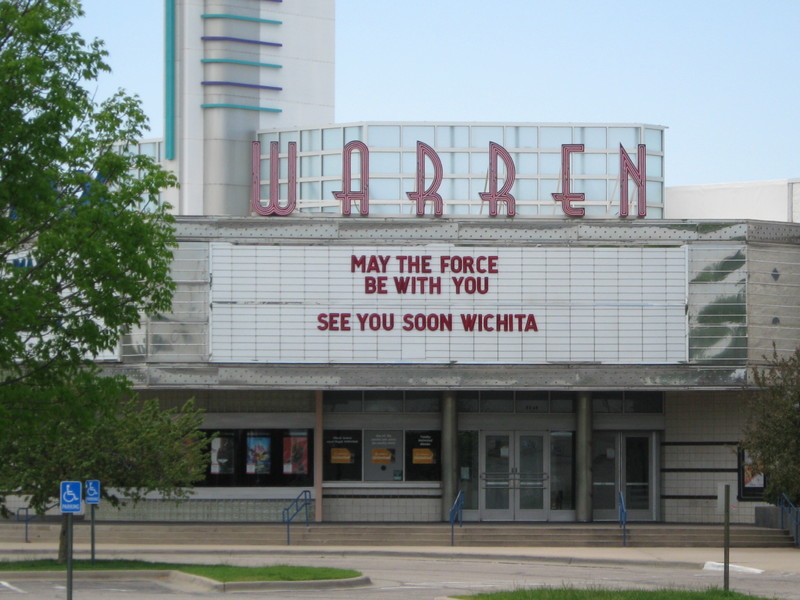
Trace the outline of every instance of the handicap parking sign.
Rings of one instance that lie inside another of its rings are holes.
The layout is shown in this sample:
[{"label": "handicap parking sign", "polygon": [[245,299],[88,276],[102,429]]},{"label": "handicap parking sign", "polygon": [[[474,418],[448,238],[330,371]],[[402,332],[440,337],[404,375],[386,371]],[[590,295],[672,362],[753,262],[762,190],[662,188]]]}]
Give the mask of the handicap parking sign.
[{"label": "handicap parking sign", "polygon": [[80,513],[82,508],[81,504],[82,496],[82,483],[78,481],[62,481],[60,485],[60,509],[61,513]]},{"label": "handicap parking sign", "polygon": [[85,499],[86,503],[91,505],[93,504],[95,505],[100,503],[100,480],[87,480],[86,482]]}]

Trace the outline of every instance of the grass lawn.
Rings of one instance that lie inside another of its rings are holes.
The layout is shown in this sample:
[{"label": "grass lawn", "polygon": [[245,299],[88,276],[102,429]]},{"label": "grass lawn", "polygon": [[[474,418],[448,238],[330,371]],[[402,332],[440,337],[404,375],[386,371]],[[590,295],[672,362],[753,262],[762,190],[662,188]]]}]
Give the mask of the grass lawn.
[{"label": "grass lawn", "polygon": [[[298,581],[352,578],[362,576],[358,571],[328,568],[304,567],[281,565],[258,567],[244,567],[225,565],[182,564],[174,563],[159,563],[136,560],[96,560],[94,565],[88,560],[73,560],[73,570],[173,570],[205,577],[222,583],[248,581]],[[66,571],[66,566],[54,560],[32,560],[28,561],[0,561],[0,571]]]},{"label": "grass lawn", "polygon": [[544,588],[542,589],[520,590],[505,592],[489,593],[455,597],[473,600],[770,600],[766,598],[752,596],[716,589],[703,591],[667,590],[650,591],[636,590],[573,589],[569,588]]}]

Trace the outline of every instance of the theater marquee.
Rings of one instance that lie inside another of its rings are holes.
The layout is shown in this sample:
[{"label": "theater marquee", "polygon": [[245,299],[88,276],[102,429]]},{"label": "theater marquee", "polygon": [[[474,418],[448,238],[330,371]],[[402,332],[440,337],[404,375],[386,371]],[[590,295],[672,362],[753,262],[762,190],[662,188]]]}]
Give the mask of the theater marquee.
[{"label": "theater marquee", "polygon": [[211,341],[212,361],[272,363],[401,363],[530,364],[585,361],[611,364],[674,363],[686,360],[686,257],[684,248],[573,248],[465,247],[442,244],[411,246],[248,246],[220,243],[212,245]]}]

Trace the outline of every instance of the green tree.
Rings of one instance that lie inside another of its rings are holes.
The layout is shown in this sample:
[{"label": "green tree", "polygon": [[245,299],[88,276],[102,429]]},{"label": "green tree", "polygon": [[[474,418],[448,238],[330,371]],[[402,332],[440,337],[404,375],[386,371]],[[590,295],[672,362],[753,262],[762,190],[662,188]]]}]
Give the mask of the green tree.
[{"label": "green tree", "polygon": [[[128,384],[122,379],[96,377],[89,373],[82,373],[66,388],[51,390],[59,402],[68,403],[72,410],[60,414],[58,419],[44,418],[22,424],[13,421],[5,428],[8,435],[0,439],[0,480],[8,489],[21,490],[32,508],[40,514],[57,498],[61,480],[101,480],[102,497],[113,509],[129,502],[138,503],[148,492],[158,492],[163,499],[178,500],[188,497],[192,484],[203,476],[208,458],[208,439],[199,429],[202,423],[202,414],[191,401],[179,409],[162,410],[157,399],[141,401],[134,396],[126,396]],[[59,559],[66,560],[65,531],[63,520]]]},{"label": "green tree", "polygon": [[86,41],[72,29],[75,20],[83,14],[79,0],[0,0],[0,445],[3,458],[0,470],[0,490],[26,494],[38,509],[58,495],[57,477],[105,479],[104,484],[139,493],[188,485],[197,473],[204,452],[190,426],[198,425],[197,414],[191,406],[182,414],[161,414],[153,403],[133,404],[128,383],[120,377],[105,377],[92,359],[116,347],[122,335],[140,323],[142,317],[169,310],[174,289],[169,273],[175,239],[170,207],[161,201],[161,190],[176,185],[175,177],[146,156],[131,151],[148,124],[137,99],[120,92],[98,104],[89,88],[107,66],[102,41]]},{"label": "green tree", "polygon": [[108,69],[100,41],[88,44],[70,28],[74,19],[82,14],[78,0],[4,0],[0,5],[0,289],[0,385],[4,388],[68,378],[77,370],[89,367],[89,358],[114,347],[122,333],[139,322],[142,313],[156,313],[169,308],[174,287],[169,277],[174,231],[168,205],[160,201],[160,191],[175,184],[175,178],[148,157],[126,151],[146,130],[146,119],[137,100],[120,92],[98,105],[84,85]]},{"label": "green tree", "polygon": [[743,442],[754,463],[766,476],[765,499],[774,503],[785,492],[794,503],[800,501],[800,347],[788,357],[780,357],[775,350],[766,367],[755,371],[754,380],[759,389],[750,399],[750,412]]}]

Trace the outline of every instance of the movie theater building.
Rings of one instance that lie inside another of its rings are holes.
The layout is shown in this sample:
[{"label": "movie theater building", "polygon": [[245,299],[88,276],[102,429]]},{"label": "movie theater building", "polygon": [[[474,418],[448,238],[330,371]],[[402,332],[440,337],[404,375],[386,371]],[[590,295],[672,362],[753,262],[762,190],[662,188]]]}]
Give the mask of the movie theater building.
[{"label": "movie theater building", "polygon": [[[667,157],[664,127],[637,123],[589,123],[333,122],[333,2],[169,2],[167,23],[177,50],[175,86],[168,98],[166,138],[139,146],[178,172],[182,188],[166,195],[179,212],[173,275],[177,285],[173,310],[127,335],[107,369],[129,376],[141,394],[176,406],[193,396],[206,411],[204,429],[217,432],[207,474],[191,500],[178,506],[157,501],[103,517],[275,521],[289,500],[309,489],[319,521],[441,521],[460,490],[465,493],[465,520],[583,521],[616,519],[622,501],[634,520],[678,522],[720,521],[719,491],[728,483],[734,491],[733,519],[750,523],[763,491],[740,447],[753,368],[773,351],[792,352],[800,340],[800,227],[795,224],[800,198],[794,181],[676,191],[676,211],[665,188]],[[735,197],[755,216],[743,218],[724,199]],[[704,200],[726,212],[703,214]],[[314,44],[291,44],[313,31]]]}]

